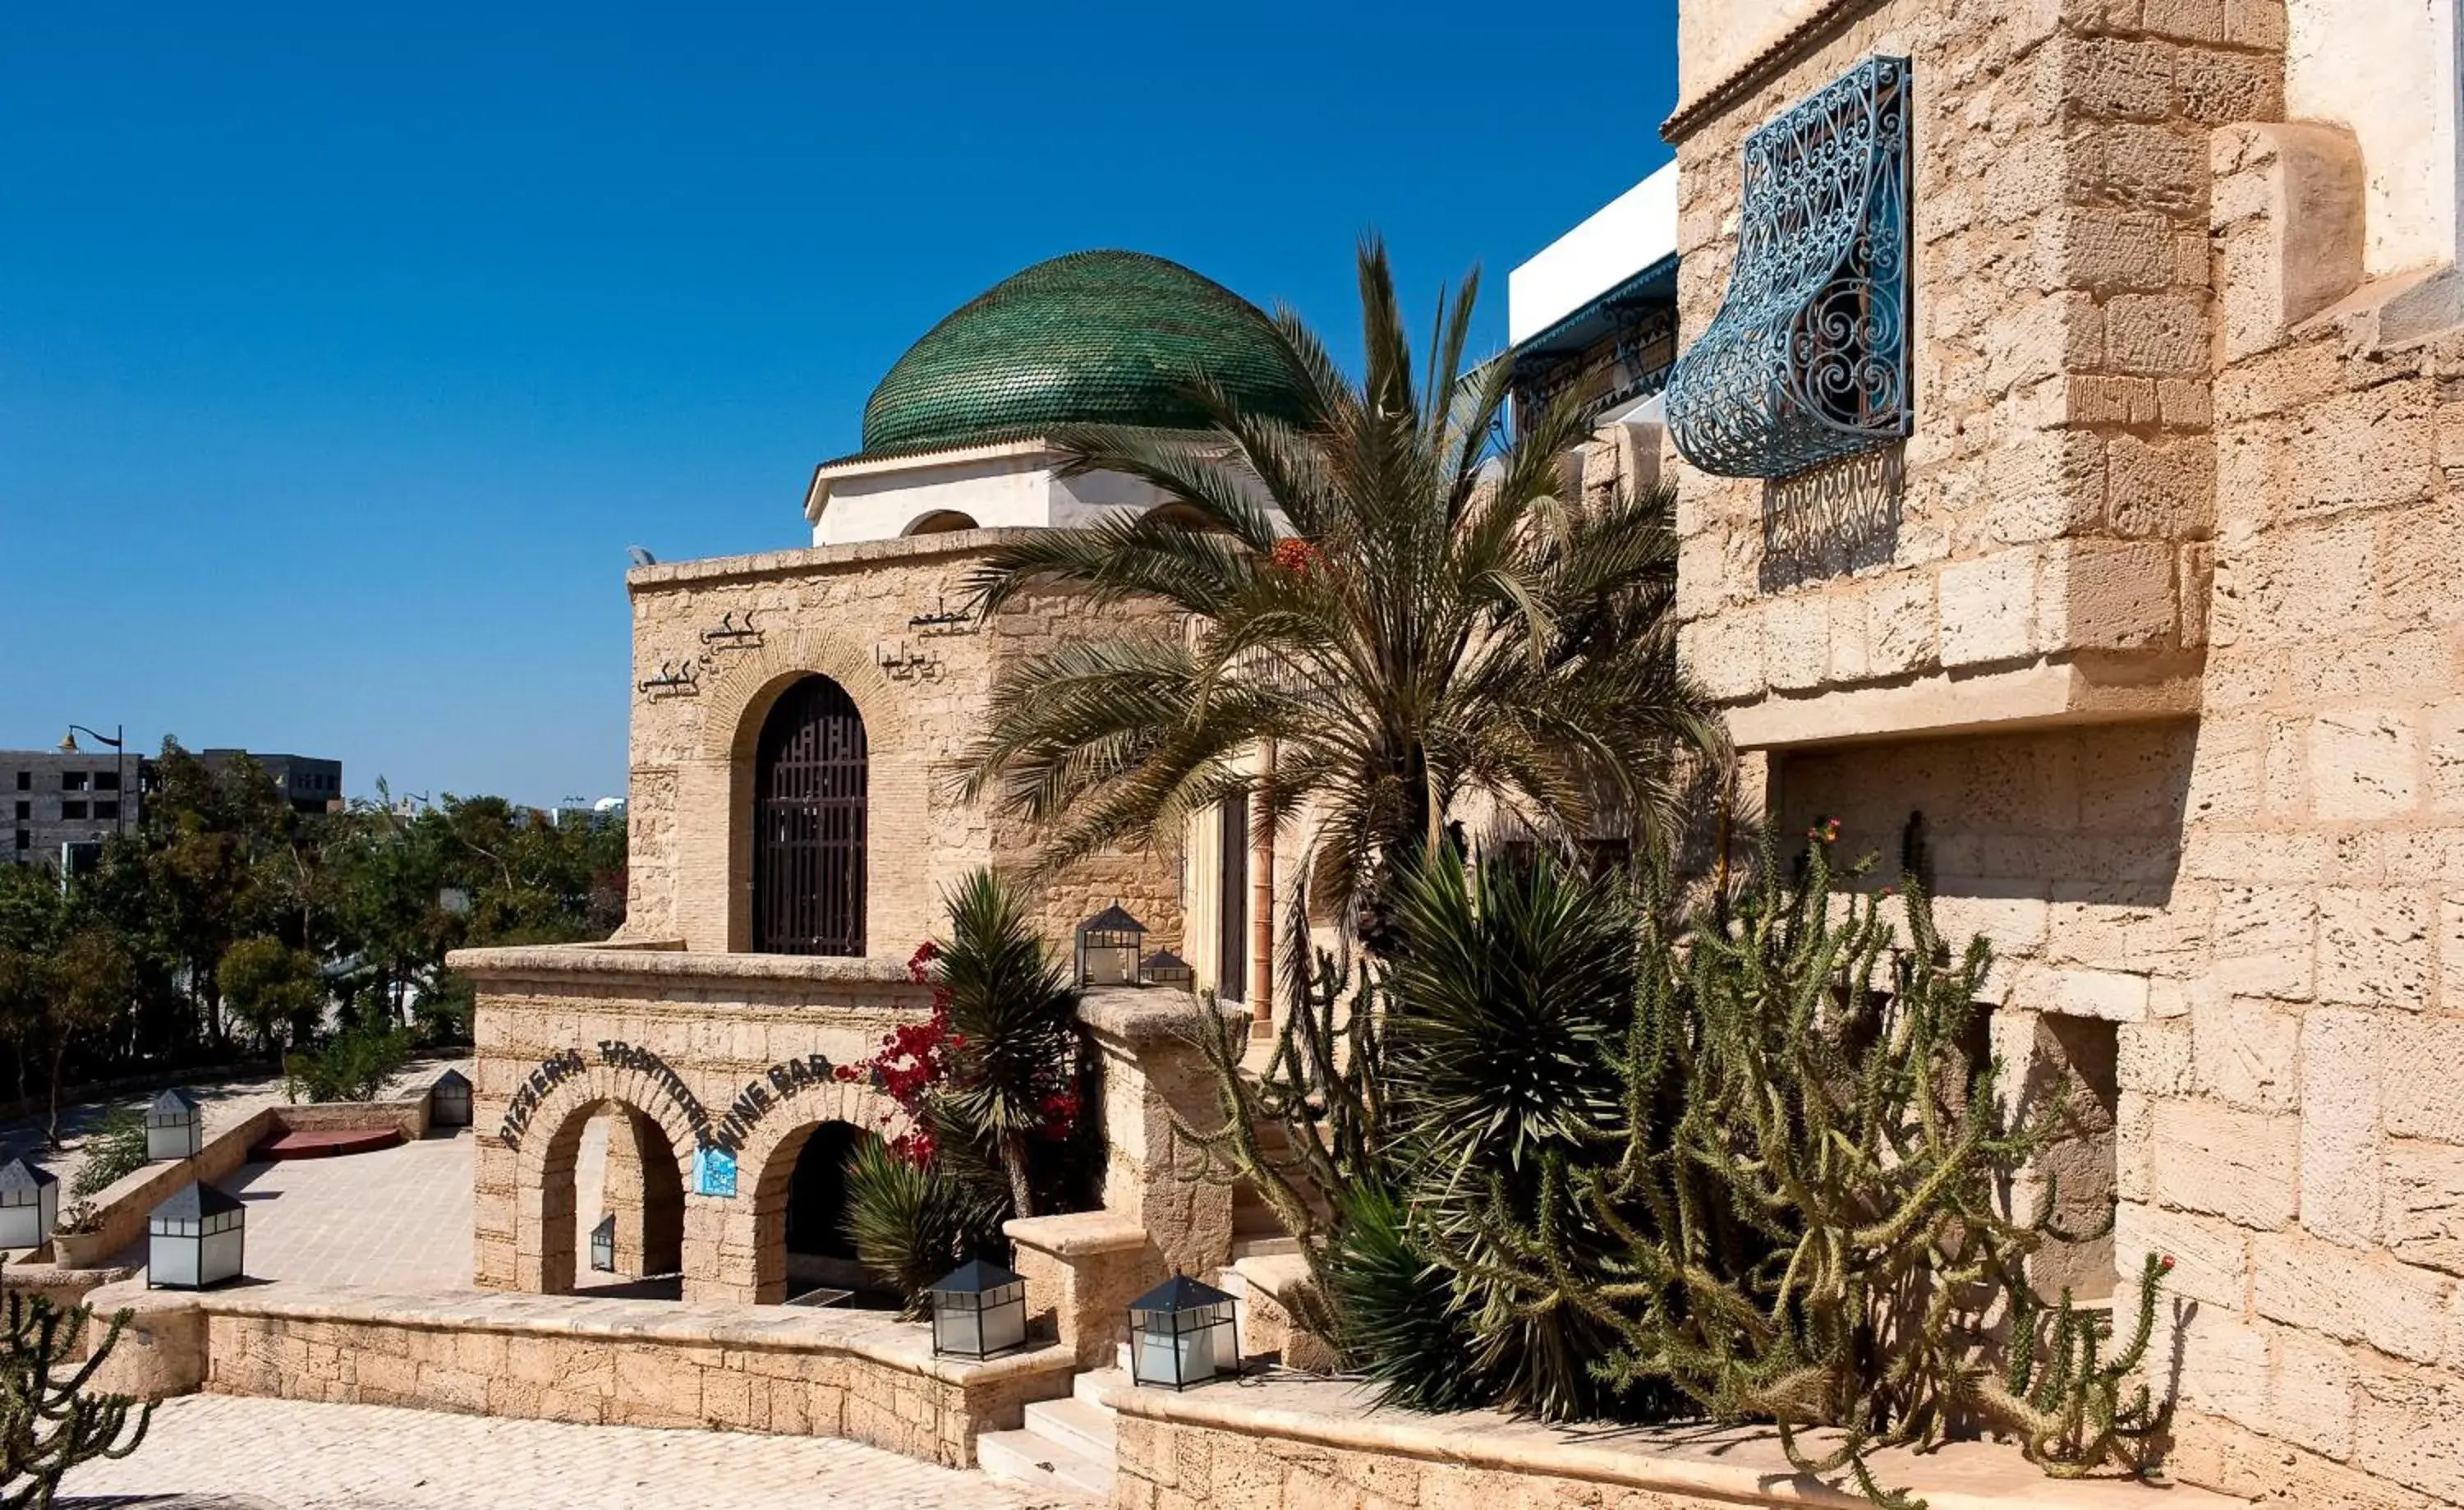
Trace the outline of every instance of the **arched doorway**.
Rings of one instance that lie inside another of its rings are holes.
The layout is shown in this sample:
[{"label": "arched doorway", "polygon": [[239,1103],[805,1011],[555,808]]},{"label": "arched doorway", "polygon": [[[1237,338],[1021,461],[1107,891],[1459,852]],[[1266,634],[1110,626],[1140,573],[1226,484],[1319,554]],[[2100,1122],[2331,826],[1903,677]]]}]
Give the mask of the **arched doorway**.
[{"label": "arched doorway", "polygon": [[[542,1218],[541,1290],[545,1293],[588,1293],[672,1299],[680,1294],[685,1206],[682,1166],[672,1140],[656,1120],[639,1108],[615,1099],[598,1099],[573,1107],[549,1136],[538,1194]],[[612,1226],[613,1270],[596,1268],[592,1254],[592,1236],[604,1222]]]},{"label": "arched doorway", "polygon": [[910,524],[903,533],[911,537],[972,530],[979,527],[978,521],[970,515],[958,510],[941,509],[929,512]]},{"label": "arched doorway", "polygon": [[868,811],[868,748],[863,717],[839,682],[814,674],[787,687],[764,721],[757,748],[753,802],[755,895],[753,946],[756,952],[861,956],[866,947]]},{"label": "arched doorway", "polygon": [[876,1136],[851,1123],[834,1120],[809,1123],[783,1138],[771,1154],[752,1190],[757,1221],[756,1294],[762,1302],[823,1303],[871,1308],[897,1308],[900,1298],[862,1267],[846,1230],[847,1166],[857,1148]]}]

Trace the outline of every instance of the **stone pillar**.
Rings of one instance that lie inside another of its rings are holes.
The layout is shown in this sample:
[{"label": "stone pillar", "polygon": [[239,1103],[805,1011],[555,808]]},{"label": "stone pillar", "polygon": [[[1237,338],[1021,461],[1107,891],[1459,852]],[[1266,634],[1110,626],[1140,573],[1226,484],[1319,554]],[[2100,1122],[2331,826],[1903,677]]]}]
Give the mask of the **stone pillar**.
[{"label": "stone pillar", "polygon": [[132,1315],[92,1379],[91,1391],[123,1394],[146,1402],[197,1391],[205,1383],[209,1367],[208,1321],[195,1293],[149,1290],[142,1277],[97,1289],[87,1299],[97,1312],[86,1340],[88,1347],[98,1344],[113,1312],[125,1307]]},{"label": "stone pillar", "polygon": [[[1173,1130],[1175,1113],[1199,1128],[1212,1128],[1222,1116],[1209,1065],[1196,1038],[1201,1010],[1191,997],[1164,988],[1120,988],[1089,991],[1079,1013],[1101,1056],[1104,1129],[1107,1150],[1103,1206],[1107,1211],[1133,1221],[1144,1231],[1165,1268],[1203,1277],[1230,1262],[1232,1237],[1232,1188],[1201,1178],[1201,1157]],[[1224,1018],[1245,1038],[1245,1011],[1238,1004],[1221,1009]]]},{"label": "stone pillar", "polygon": [[1165,1265],[1137,1221],[1117,1211],[1100,1210],[1008,1221],[1002,1230],[1014,1244],[1012,1267],[1026,1280],[1029,1335],[1049,1335],[1073,1352],[1079,1368],[1110,1367],[1125,1333],[1128,1304],[1165,1277]]}]

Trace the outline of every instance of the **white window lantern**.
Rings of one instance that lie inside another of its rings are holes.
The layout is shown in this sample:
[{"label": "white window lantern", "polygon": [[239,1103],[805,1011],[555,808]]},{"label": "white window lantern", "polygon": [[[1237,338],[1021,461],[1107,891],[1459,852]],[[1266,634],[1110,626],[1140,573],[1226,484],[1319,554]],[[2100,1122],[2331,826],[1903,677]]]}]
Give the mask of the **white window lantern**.
[{"label": "white window lantern", "polygon": [[991,1357],[1023,1344],[1025,1334],[1025,1283],[1022,1277],[997,1264],[973,1259],[931,1287],[935,1355],[980,1359]]},{"label": "white window lantern", "polygon": [[1232,1296],[1181,1275],[1177,1275],[1130,1304],[1132,1371],[1134,1384],[1181,1389],[1209,1381],[1223,1372],[1238,1372],[1240,1354]]},{"label": "white window lantern", "polygon": [[155,1163],[195,1157],[202,1147],[202,1115],[196,1097],[182,1087],[165,1090],[148,1108],[144,1116],[147,1159]]},{"label": "white window lantern", "polygon": [[616,1268],[615,1252],[616,1217],[611,1213],[604,1216],[591,1230],[589,1241],[591,1270],[604,1273],[614,1273]]},{"label": "white window lantern", "polygon": [[1082,923],[1076,931],[1077,974],[1080,985],[1102,986],[1133,986],[1139,983],[1139,965],[1147,926],[1115,903]]},{"label": "white window lantern", "polygon": [[148,1221],[147,1284],[149,1288],[203,1289],[239,1277],[243,1272],[244,1205],[237,1198],[201,1182],[187,1186],[153,1210]]},{"label": "white window lantern", "polygon": [[443,1127],[461,1127],[473,1125],[472,1081],[458,1070],[448,1069],[434,1081],[430,1091],[430,1124]]},{"label": "white window lantern", "polygon": [[58,1184],[57,1177],[21,1156],[0,1166],[0,1249],[31,1249],[40,1247],[51,1235],[57,1218]]},{"label": "white window lantern", "polygon": [[1194,988],[1194,968],[1177,955],[1168,950],[1159,950],[1146,957],[1140,966],[1141,984],[1174,988],[1186,991]]}]

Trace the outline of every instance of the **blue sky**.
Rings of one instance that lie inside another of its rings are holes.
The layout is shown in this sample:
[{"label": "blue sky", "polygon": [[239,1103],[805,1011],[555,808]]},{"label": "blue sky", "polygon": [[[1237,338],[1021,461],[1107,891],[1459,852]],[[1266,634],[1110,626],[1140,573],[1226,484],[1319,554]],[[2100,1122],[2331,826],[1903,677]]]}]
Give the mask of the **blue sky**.
[{"label": "blue sky", "polygon": [[1602,22],[1562,10],[1324,0],[1307,5],[627,7],[20,6],[0,54],[0,746],[53,744],[69,720],[158,739],[341,756],[352,791],[498,792],[534,803],[623,790],[628,670],[624,546],[639,543],[668,561],[805,544],[799,503],[812,463],[855,446],[864,398],[890,363],[944,312],[1022,265],[1078,247],[1125,246],[1178,258],[1261,302],[1288,301],[1349,347],[1353,242],[1378,229],[1419,302],[1476,262],[1486,272],[1484,334],[1503,344],[1506,271],[1667,159],[1655,131],[1673,100],[1673,4],[1657,0]]}]

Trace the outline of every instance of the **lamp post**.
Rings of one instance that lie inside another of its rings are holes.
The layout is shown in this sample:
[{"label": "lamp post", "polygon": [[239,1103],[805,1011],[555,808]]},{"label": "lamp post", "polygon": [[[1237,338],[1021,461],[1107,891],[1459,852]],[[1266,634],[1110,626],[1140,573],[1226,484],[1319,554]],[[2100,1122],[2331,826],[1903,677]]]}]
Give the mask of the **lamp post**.
[{"label": "lamp post", "polygon": [[115,724],[115,736],[105,737],[93,728],[71,722],[59,747],[61,754],[77,753],[76,734],[82,732],[98,743],[112,747],[115,752],[115,780],[117,788],[115,805],[115,833],[124,833],[126,807],[129,795],[125,778],[124,756],[124,724]]}]

